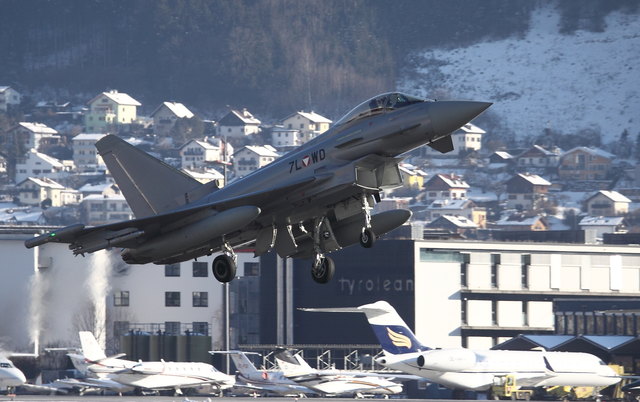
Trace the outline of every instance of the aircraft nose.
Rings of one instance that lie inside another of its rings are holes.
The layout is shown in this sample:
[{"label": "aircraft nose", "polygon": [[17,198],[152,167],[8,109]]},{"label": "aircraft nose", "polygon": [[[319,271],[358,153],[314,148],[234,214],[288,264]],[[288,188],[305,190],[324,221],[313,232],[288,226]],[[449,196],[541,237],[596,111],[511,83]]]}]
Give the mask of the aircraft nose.
[{"label": "aircraft nose", "polygon": [[429,112],[435,136],[437,138],[447,135],[451,133],[464,125],[480,114],[489,107],[493,103],[472,101],[438,101],[429,104]]}]

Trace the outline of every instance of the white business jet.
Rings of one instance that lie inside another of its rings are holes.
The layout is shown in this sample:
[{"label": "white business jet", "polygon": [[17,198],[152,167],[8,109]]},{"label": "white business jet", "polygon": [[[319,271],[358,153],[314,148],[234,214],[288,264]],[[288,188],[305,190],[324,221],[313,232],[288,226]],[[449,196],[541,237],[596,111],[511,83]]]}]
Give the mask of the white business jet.
[{"label": "white business jet", "polygon": [[[89,332],[83,331],[79,333],[82,346],[85,367],[81,364],[75,365],[78,370],[86,370],[101,379],[112,380],[122,385],[144,390],[174,390],[177,394],[181,394],[183,388],[196,388],[201,389],[208,387],[220,393],[224,390],[232,387],[235,382],[235,378],[219,371],[209,364],[196,362],[175,362],[155,361],[146,362],[121,359],[122,354],[108,358],[98,344],[94,336]],[[75,363],[79,363],[77,359],[71,358]]]},{"label": "white business jet", "polygon": [[5,391],[8,393],[12,393],[16,387],[26,384],[26,379],[24,373],[13,364],[10,360],[3,356],[0,356],[0,390]]},{"label": "white business jet", "polygon": [[431,381],[453,389],[480,391],[487,391],[494,383],[494,379],[509,375],[515,375],[518,386],[533,387],[562,386],[581,386],[604,387],[620,382],[620,377],[598,357],[587,353],[565,352],[532,351],[473,350],[464,348],[452,349],[432,349],[421,344],[392,306],[383,300],[374,303],[352,308],[301,309],[307,311],[338,312],[364,312],[384,351],[384,356],[377,359],[378,363],[393,369],[423,377]]}]

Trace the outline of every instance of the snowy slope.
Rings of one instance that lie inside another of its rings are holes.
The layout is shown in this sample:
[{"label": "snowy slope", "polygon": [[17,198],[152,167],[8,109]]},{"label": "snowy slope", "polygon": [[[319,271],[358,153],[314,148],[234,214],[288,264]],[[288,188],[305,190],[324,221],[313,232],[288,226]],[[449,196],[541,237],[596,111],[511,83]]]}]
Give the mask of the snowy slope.
[{"label": "snowy slope", "polygon": [[563,35],[558,32],[559,16],[553,8],[545,7],[533,12],[529,33],[523,38],[513,38],[497,41],[480,43],[469,47],[450,50],[431,50],[420,54],[418,66],[399,82],[399,90],[431,97],[438,93],[446,93],[450,98],[495,101],[491,109],[515,136],[539,135],[545,127],[565,133],[575,133],[588,127],[601,131],[604,142],[617,138],[624,129],[628,129],[634,139],[639,130],[640,116],[640,14],[626,15],[614,12],[606,18],[607,28],[601,33],[578,31],[572,35]]}]

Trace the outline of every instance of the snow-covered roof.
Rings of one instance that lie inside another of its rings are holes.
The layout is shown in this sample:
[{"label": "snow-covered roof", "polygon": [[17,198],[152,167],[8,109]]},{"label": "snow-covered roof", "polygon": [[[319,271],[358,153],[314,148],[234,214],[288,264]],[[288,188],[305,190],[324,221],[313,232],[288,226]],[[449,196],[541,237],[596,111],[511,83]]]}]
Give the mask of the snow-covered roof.
[{"label": "snow-covered roof", "polygon": [[123,201],[127,202],[123,194],[92,194],[83,198],[83,201],[94,201],[98,200],[117,201]]},{"label": "snow-covered roof", "polygon": [[60,168],[62,168],[66,165],[63,162],[53,157],[43,153],[41,153],[32,148],[32,149],[28,150],[31,155],[28,155],[28,157],[32,155],[51,165],[52,166]]},{"label": "snow-covered roof", "polygon": [[512,159],[513,157],[512,155],[505,151],[495,151],[494,153],[504,159]]},{"label": "snow-covered roof", "polygon": [[598,156],[609,159],[615,159],[614,155],[608,152],[598,148],[593,148],[589,147],[579,146],[567,151],[563,155],[563,157],[569,154],[579,151],[585,152],[589,154],[594,156]]},{"label": "snow-covered roof", "polygon": [[42,123],[22,122],[20,122],[19,125],[24,128],[34,133],[43,134],[50,134],[54,135],[59,133],[55,129],[51,128],[46,125]]},{"label": "snow-covered roof", "polygon": [[259,156],[270,157],[279,157],[279,155],[276,150],[272,146],[268,145],[262,146],[251,146],[250,145],[243,147],[245,148],[259,155]]},{"label": "snow-covered roof", "polygon": [[601,217],[586,216],[580,221],[579,226],[617,226],[621,225],[624,221],[623,217]]},{"label": "snow-covered roof", "polygon": [[41,224],[45,223],[43,212],[40,208],[28,207],[21,207],[17,209],[4,209],[0,210],[0,222],[23,223],[37,224]]},{"label": "snow-covered roof", "polygon": [[469,188],[470,186],[460,177],[455,175],[447,174],[437,174],[437,176],[441,178],[449,187],[458,188]]},{"label": "snow-covered roof", "polygon": [[282,120],[286,120],[296,115],[300,115],[305,118],[315,123],[332,123],[332,120],[329,119],[312,111],[310,112],[299,111],[290,115],[284,119]]},{"label": "snow-covered roof", "polygon": [[79,140],[90,141],[97,141],[101,139],[102,137],[106,136],[106,134],[98,133],[81,133],[72,138],[72,140],[76,140],[81,141]]},{"label": "snow-covered roof", "polygon": [[231,110],[231,114],[232,113],[238,117],[243,123],[251,125],[257,125],[261,124],[260,120],[256,119],[247,109],[244,109],[240,111],[236,110]]},{"label": "snow-covered roof", "polygon": [[105,190],[115,185],[114,183],[110,183],[106,182],[108,183],[104,183],[92,184],[88,183],[84,185],[79,188],[79,191],[85,193],[97,193],[102,194],[104,190]]},{"label": "snow-covered roof", "polygon": [[588,201],[600,194],[610,199],[611,201],[616,202],[622,202],[631,203],[631,200],[622,194],[616,191],[600,190],[595,194],[588,198],[587,201]]},{"label": "snow-covered roof", "polygon": [[198,140],[191,140],[186,143],[179,148],[181,150],[189,145],[194,143],[205,149],[212,150],[217,149],[218,147],[206,141]]},{"label": "snow-covered roof", "polygon": [[222,179],[225,177],[221,173],[214,169],[208,170],[204,172],[200,172],[184,169],[182,169],[184,172],[198,181],[205,180],[211,181],[212,180]]},{"label": "snow-covered roof", "polygon": [[192,118],[194,115],[188,108],[181,103],[177,102],[164,102],[154,110],[151,114],[152,117],[164,106],[168,108],[169,110],[179,118]]},{"label": "snow-covered roof", "polygon": [[486,131],[471,123],[468,123],[458,129],[454,134],[465,133],[484,134],[487,132]]},{"label": "snow-covered roof", "polygon": [[448,221],[456,226],[456,227],[469,229],[478,227],[476,223],[469,219],[463,216],[455,215],[442,215],[437,219],[443,219]]},{"label": "snow-covered roof", "polygon": [[509,215],[498,220],[495,224],[501,226],[524,226],[522,225],[532,226],[540,220],[541,216],[536,215],[536,216],[527,217],[516,215]]},{"label": "snow-covered roof", "polygon": [[429,210],[452,209],[461,209],[468,208],[472,201],[467,199],[445,199],[441,200],[436,200],[431,203],[428,207]]},{"label": "snow-covered roof", "polygon": [[106,96],[114,102],[121,105],[140,106],[142,105],[139,102],[126,93],[122,93],[115,90],[111,90],[113,91],[103,92],[102,94],[95,97],[87,103],[93,103],[96,99],[102,95]]},{"label": "snow-covered roof", "polygon": [[0,93],[2,93],[9,89],[10,88],[12,87],[9,86],[0,86]]},{"label": "snow-covered roof", "polygon": [[422,170],[415,167],[415,166],[408,164],[399,164],[399,170],[409,175],[414,175],[426,177],[428,174]]},{"label": "snow-covered roof", "polygon": [[22,185],[20,184],[27,182],[25,181],[30,181],[36,184],[41,187],[43,187],[55,189],[64,189],[66,188],[62,185],[49,178],[43,177],[44,178],[29,177],[16,185]]},{"label": "snow-covered roof", "polygon": [[534,174],[526,173],[520,173],[516,176],[519,176],[534,185],[546,186],[550,186],[551,184],[550,182],[539,176]]}]

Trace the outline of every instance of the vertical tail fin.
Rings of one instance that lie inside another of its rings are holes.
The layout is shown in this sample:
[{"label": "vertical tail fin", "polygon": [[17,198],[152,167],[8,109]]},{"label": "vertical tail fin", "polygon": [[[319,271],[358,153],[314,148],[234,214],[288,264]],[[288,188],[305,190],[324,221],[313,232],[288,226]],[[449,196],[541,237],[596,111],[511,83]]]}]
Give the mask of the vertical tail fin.
[{"label": "vertical tail fin", "polygon": [[97,361],[102,360],[107,358],[104,351],[100,346],[92,333],[87,331],[80,331],[79,334],[82,350],[82,352],[85,358],[91,361]]},{"label": "vertical tail fin", "polygon": [[295,375],[299,375],[311,373],[315,370],[300,356],[292,354],[289,350],[284,349],[277,351],[274,356],[280,368],[286,376]]},{"label": "vertical tail fin", "polygon": [[368,320],[385,353],[394,354],[402,354],[416,352],[422,350],[428,350],[429,348],[424,346],[418,341],[413,333],[391,305],[384,301],[379,301],[374,303],[361,306],[357,308],[366,314]]},{"label": "vertical tail fin", "polygon": [[137,218],[155,215],[173,209],[190,202],[188,193],[203,185],[193,178],[140,150],[114,135],[108,135],[96,142],[96,147],[108,168],[124,195],[129,205]]},{"label": "vertical tail fin", "polygon": [[262,376],[262,372],[259,371],[249,359],[244,352],[238,351],[229,351],[228,353],[231,357],[236,367],[242,376],[249,378],[259,378]]}]

